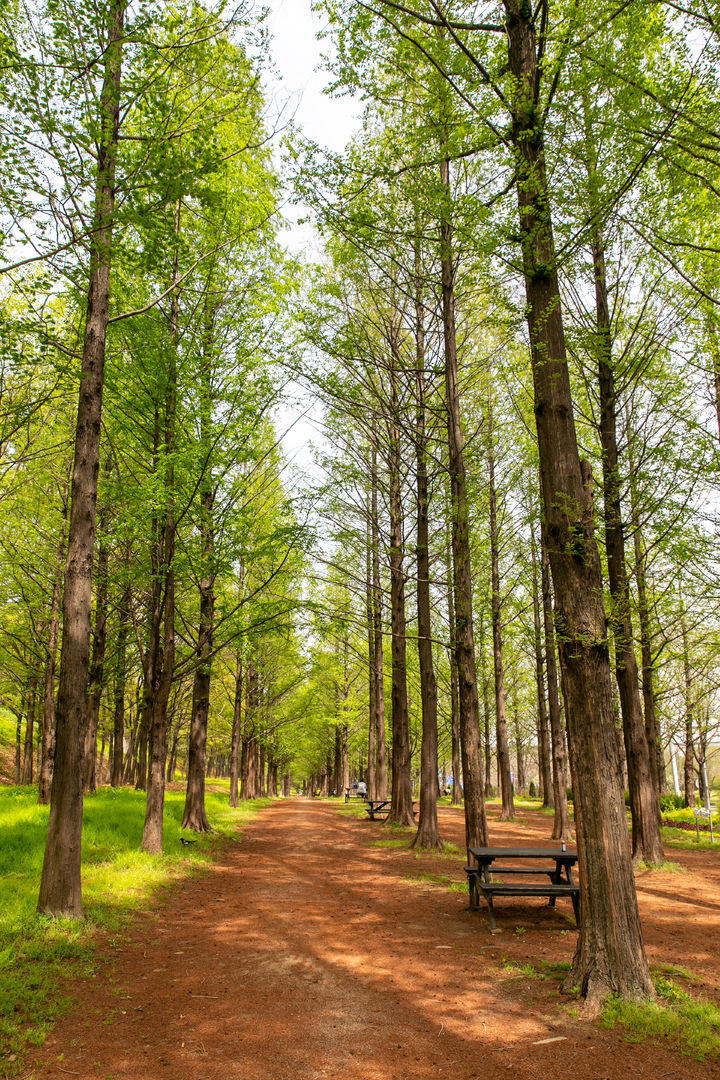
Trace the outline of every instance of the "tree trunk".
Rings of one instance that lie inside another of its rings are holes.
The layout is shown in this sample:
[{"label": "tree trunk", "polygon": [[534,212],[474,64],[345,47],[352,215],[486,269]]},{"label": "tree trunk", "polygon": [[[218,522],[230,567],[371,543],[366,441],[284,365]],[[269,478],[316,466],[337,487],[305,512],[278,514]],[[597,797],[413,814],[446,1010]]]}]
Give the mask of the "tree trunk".
[{"label": "tree trunk", "polygon": [[[104,669],[107,635],[108,582],[108,571],[109,549],[107,541],[103,534],[106,527],[106,508],[102,507],[100,514],[100,526],[101,536],[98,553],[96,572],[97,587],[92,655],[88,680],[89,690],[83,754],[83,791],[87,793],[96,791],[97,737],[101,702],[104,689]],[[110,472],[111,458],[104,468],[106,473]]]},{"label": "tree trunk", "polygon": [[85,726],[91,625],[92,577],[105,352],[109,310],[111,247],[115,205],[115,177],[120,118],[120,88],[125,0],[110,0],[100,108],[94,224],[90,240],[90,270],[75,441],[68,547],[63,596],[63,618],[61,656],[56,716],[56,749],[50,814],[38,903],[38,912],[71,917],[82,916],[81,869],[81,842],[83,807],[82,776],[82,740]]},{"label": "tree trunk", "polygon": [[62,578],[66,547],[65,524],[67,519],[68,501],[66,497],[63,502],[63,532],[57,551],[50,619],[48,633],[47,657],[44,678],[42,733],[42,763],[39,771],[38,802],[43,805],[50,803],[51,788],[54,766],[55,742],[55,677],[60,625],[60,615],[62,596]]},{"label": "tree trunk", "polygon": [[557,657],[553,616],[553,607],[550,571],[545,525],[541,522],[541,581],[545,646],[545,657],[550,725],[553,774],[553,794],[555,810],[552,837],[565,842],[573,839],[567,792],[569,781],[565,734],[560,702],[558,682]]},{"label": "tree trunk", "polygon": [[[366,593],[365,597],[366,609],[368,656],[368,744],[367,797],[371,800],[376,799],[377,784],[376,779],[377,768],[376,755],[376,722],[378,690],[378,684],[375,662],[374,603],[372,574],[373,558],[372,490],[368,490],[366,500]],[[374,477],[374,470],[370,462],[368,469],[372,484]]]},{"label": "tree trunk", "polygon": [[684,765],[684,800],[685,806],[694,808],[696,804],[695,789],[695,760],[694,731],[695,705],[685,615],[683,602],[681,596],[681,616],[680,621],[683,651],[684,691],[684,720],[685,742]]},{"label": "tree trunk", "polygon": [[452,535],[448,534],[446,551],[447,583],[448,631],[449,636],[448,649],[448,659],[450,670],[451,724],[451,755],[453,779],[452,792],[452,805],[459,805],[463,802],[462,794],[460,750],[459,686],[455,644],[455,625],[453,595],[453,574],[451,540]]},{"label": "tree trunk", "polygon": [[390,372],[391,392],[390,414],[388,420],[388,462],[390,537],[392,699],[392,762],[391,809],[386,822],[406,826],[414,826],[412,790],[410,769],[411,763],[407,685],[404,548],[404,523],[401,486],[401,458],[398,393],[397,388],[399,359],[397,354],[396,329],[393,325],[391,346],[392,360]]},{"label": "tree trunk", "polygon": [[642,715],[632,621],[630,589],[626,566],[621,500],[621,487],[616,425],[616,390],[611,351],[611,327],[607,290],[604,246],[598,222],[594,225],[592,251],[595,283],[599,362],[600,434],[603,457],[603,490],[606,546],[611,600],[610,622],[615,642],[615,668],[622,714],[632,822],[632,849],[634,858],[658,866],[665,859],[660,831],[660,811],[654,764],[651,760]]},{"label": "tree trunk", "polygon": [[[176,531],[175,508],[175,468],[177,409],[177,360],[179,295],[176,287],[172,295],[170,319],[170,347],[167,352],[167,378],[165,394],[164,451],[165,463],[165,500],[160,569],[163,578],[164,594],[162,606],[163,616],[163,650],[156,660],[152,714],[148,743],[147,802],[141,849],[151,854],[162,854],[166,759],[167,755],[167,708],[174,674],[175,654],[175,581],[174,558]],[[179,275],[178,247],[176,243],[173,263],[172,280],[176,285]],[[175,236],[179,236],[181,207],[179,200],[175,206],[174,228]]]},{"label": "tree trunk", "polygon": [[489,485],[489,502],[491,561],[491,598],[493,645],[493,662],[496,716],[496,739],[499,777],[502,803],[500,821],[514,820],[514,802],[510,763],[502,637],[502,607],[500,593],[499,564],[499,543],[497,519],[497,502],[495,480],[494,435],[491,391],[489,388],[487,408]]},{"label": "tree trunk", "polygon": [[452,200],[449,159],[444,158],[440,167],[442,195],[442,209],[440,223],[440,243],[446,403],[448,431],[448,469],[450,474],[454,600],[455,608],[455,649],[459,687],[460,731],[462,766],[464,789],[466,846],[487,846],[488,839],[483,788],[483,773],[479,723],[479,706],[475,660],[473,622],[472,577],[464,445],[459,398],[455,321],[453,241],[451,218]]},{"label": "tree trunk", "polygon": [[554,808],[555,803],[550,755],[550,740],[548,728],[548,712],[544,681],[544,671],[540,609],[540,593],[541,589],[538,571],[537,547],[534,527],[531,523],[532,588],[533,594],[533,617],[536,683],[538,706],[538,739],[539,773],[542,790],[542,803],[544,807]]},{"label": "tree trunk", "polygon": [[544,516],[554,588],[568,726],[578,838],[581,917],[579,939],[568,982],[578,987],[590,1013],[599,1009],[610,993],[633,999],[652,997],[654,992],[641,931],[626,818],[612,700],[612,686],[600,562],[595,540],[589,469],[580,463],[575,429],[545,165],[539,94],[541,76],[532,10],[518,0],[505,0],[509,64],[512,80],[512,138],[516,157],[518,208],[529,327]]},{"label": "tree trunk", "polygon": [[372,454],[371,483],[372,570],[374,658],[373,668],[375,683],[375,729],[376,769],[375,779],[376,785],[376,798],[383,799],[387,797],[388,777],[386,744],[383,639],[383,615],[382,592],[380,573],[380,535],[377,498],[378,494],[378,484],[375,448],[373,444]]},{"label": "tree trunk", "polygon": [[23,750],[22,777],[22,785],[32,785],[34,777],[34,734],[37,691],[37,680],[33,679],[30,684],[28,692],[27,705],[25,738]]},{"label": "tree trunk", "polygon": [[634,457],[630,410],[626,407],[628,458],[630,485],[630,499],[636,580],[638,596],[638,610],[641,653],[643,709],[646,737],[657,790],[661,794],[667,787],[661,737],[657,716],[654,685],[654,666],[649,604],[647,597],[646,568],[646,556],[643,543],[636,493],[636,471]]},{"label": "tree trunk", "polygon": [[243,687],[243,671],[242,658],[239,652],[236,656],[235,682],[230,767],[230,806],[236,808],[239,804],[239,753],[242,737],[242,709]]},{"label": "tree trunk", "polygon": [[116,657],[113,714],[113,753],[110,783],[112,787],[119,787],[122,783],[124,762],[125,718],[125,692],[127,676],[127,629],[132,601],[131,589],[129,583],[124,587],[119,614],[118,634],[116,644]]},{"label": "tree trunk", "polygon": [[[422,716],[421,774],[418,830],[410,846],[428,849],[437,849],[443,846],[439,834],[437,808],[438,786],[438,745],[437,690],[432,651],[429,538],[429,505],[424,361],[425,347],[422,302],[418,283],[416,301],[416,429],[415,436],[417,504],[417,591],[418,651]],[[416,282],[419,282],[419,252],[416,256]]]}]

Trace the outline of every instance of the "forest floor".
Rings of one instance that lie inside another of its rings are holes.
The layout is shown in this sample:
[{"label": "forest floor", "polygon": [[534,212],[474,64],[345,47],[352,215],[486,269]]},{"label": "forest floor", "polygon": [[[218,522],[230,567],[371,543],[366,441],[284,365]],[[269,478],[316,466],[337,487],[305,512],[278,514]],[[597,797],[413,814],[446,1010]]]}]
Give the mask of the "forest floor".
[{"label": "forest floor", "polygon": [[[419,855],[396,845],[397,831],[361,818],[342,804],[302,799],[281,801],[259,812],[238,842],[227,844],[213,869],[167,890],[154,910],[134,917],[123,939],[105,939],[96,976],[70,986],[76,1005],[26,1063],[25,1076],[55,1080],[69,1076],[110,1080],[427,1080],[438,1077],[529,1080],[567,1075],[575,1080],[625,1080],[629,1077],[718,1080],[718,1058],[694,1061],[665,1045],[628,1043],[621,1028],[607,1029],[577,1017],[576,1003],[558,990],[576,943],[571,903],[561,899],[554,910],[542,899],[497,899],[498,934],[491,935],[486,911],[469,912],[462,856]],[[676,872],[638,872],[638,892],[647,950],[655,970],[681,964],[695,975],[689,990],[720,1004],[720,856],[716,850],[672,851]],[[491,808],[488,820],[492,844],[548,845],[553,819],[523,808],[514,823],[501,823]],[[459,810],[440,809],[442,836],[463,847],[463,820]]]}]

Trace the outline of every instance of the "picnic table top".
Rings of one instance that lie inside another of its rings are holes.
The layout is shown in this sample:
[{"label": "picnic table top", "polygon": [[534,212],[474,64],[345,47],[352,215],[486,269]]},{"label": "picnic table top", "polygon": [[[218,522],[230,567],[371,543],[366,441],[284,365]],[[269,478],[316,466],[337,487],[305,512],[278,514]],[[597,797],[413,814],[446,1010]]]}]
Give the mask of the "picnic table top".
[{"label": "picnic table top", "polygon": [[496,859],[543,858],[574,863],[577,859],[577,851],[558,848],[485,847],[469,847],[470,854],[480,862],[492,861]]}]

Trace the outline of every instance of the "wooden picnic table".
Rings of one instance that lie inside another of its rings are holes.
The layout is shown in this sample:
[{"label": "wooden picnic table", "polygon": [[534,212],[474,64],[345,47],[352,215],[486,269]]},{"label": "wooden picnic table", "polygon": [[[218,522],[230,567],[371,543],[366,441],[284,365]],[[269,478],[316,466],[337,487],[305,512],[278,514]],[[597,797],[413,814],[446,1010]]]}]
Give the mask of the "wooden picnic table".
[{"label": "wooden picnic table", "polygon": [[[389,814],[391,809],[391,799],[387,798],[380,800],[374,800],[366,799],[367,803],[366,812],[369,816],[371,820],[385,820]],[[416,815],[415,802],[413,805],[413,814]]]},{"label": "wooden picnic table", "polygon": [[345,789],[345,802],[349,802],[351,798],[359,798],[365,800],[367,799],[367,791],[363,792],[360,791],[356,788],[350,787]]},{"label": "wooden picnic table", "polygon": [[[565,850],[564,844],[562,848],[508,848],[470,847],[469,852],[474,860],[475,865],[467,867],[471,910],[479,907],[479,892],[483,893],[488,904],[492,930],[497,929],[493,903],[493,896],[548,896],[550,906],[554,906],[557,896],[569,896],[572,901],[576,922],[580,922],[579,887],[573,878],[573,867],[577,861],[577,852]],[[548,876],[549,882],[504,881],[505,876]],[[494,879],[493,875],[497,875],[500,880]],[[541,861],[546,865],[538,865]]]}]

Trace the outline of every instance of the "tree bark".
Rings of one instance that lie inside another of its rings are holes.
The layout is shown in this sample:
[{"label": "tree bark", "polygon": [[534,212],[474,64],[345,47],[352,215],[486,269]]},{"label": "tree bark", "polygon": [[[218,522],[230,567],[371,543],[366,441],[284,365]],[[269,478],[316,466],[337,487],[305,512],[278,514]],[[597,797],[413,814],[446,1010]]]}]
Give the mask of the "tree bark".
[{"label": "tree bark", "polygon": [[65,524],[67,520],[68,501],[66,496],[63,503],[63,531],[57,550],[55,571],[48,636],[47,655],[44,678],[42,729],[42,761],[38,781],[38,803],[46,806],[50,801],[52,780],[54,768],[55,742],[55,680],[57,653],[60,629],[60,615],[62,599],[62,584],[66,547]]},{"label": "tree bark", "polygon": [[376,785],[376,798],[383,799],[387,797],[388,777],[385,720],[385,694],[384,681],[382,589],[380,574],[380,534],[378,512],[378,483],[375,448],[373,444],[371,470],[371,509],[373,621],[374,653],[373,676],[375,680],[375,729],[376,769],[375,781]]},{"label": "tree bark", "polygon": [[483,787],[483,773],[479,723],[479,707],[474,646],[472,580],[464,443],[460,407],[455,322],[453,243],[451,208],[452,202],[449,159],[445,156],[440,167],[442,206],[440,221],[440,245],[446,405],[448,432],[448,469],[450,474],[454,600],[455,606],[455,648],[459,688],[461,756],[464,787],[466,847],[487,845],[488,839]]},{"label": "tree bark", "polygon": [[448,659],[450,670],[451,713],[451,756],[453,777],[452,796],[452,805],[459,805],[463,802],[461,777],[460,748],[459,689],[455,642],[455,624],[453,594],[453,575],[451,539],[448,533],[446,554],[447,580],[448,638]]},{"label": "tree bark", "polygon": [[555,802],[550,754],[550,739],[548,727],[548,711],[545,690],[541,623],[540,614],[540,596],[541,588],[538,571],[537,546],[534,527],[531,523],[532,590],[533,594],[533,618],[536,680],[538,707],[538,739],[539,771],[542,788],[542,803],[544,807],[554,808]]},{"label": "tree bark", "polygon": [[565,734],[559,695],[556,645],[554,628],[552,591],[545,525],[541,522],[541,581],[545,646],[545,657],[550,725],[553,774],[553,794],[555,810],[552,838],[567,842],[573,838],[567,792],[569,780]]},{"label": "tree bark", "polygon": [[599,1009],[610,993],[633,999],[652,997],[654,992],[641,932],[621,778],[619,751],[614,724],[611,675],[600,563],[595,539],[589,470],[580,463],[575,430],[545,166],[539,90],[542,76],[532,10],[518,0],[504,0],[509,64],[513,84],[511,137],[516,157],[519,221],[527,304],[544,515],[555,595],[556,615],[566,704],[578,836],[581,918],[580,933],[569,981],[579,988],[589,1013]]},{"label": "tree bark", "polygon": [[125,583],[119,613],[119,622],[116,646],[115,680],[113,710],[113,751],[110,783],[112,787],[122,786],[124,765],[125,717],[125,694],[127,675],[127,630],[132,600],[132,595],[129,583]]},{"label": "tree bark", "polygon": [[657,716],[654,683],[654,664],[649,604],[647,597],[646,566],[646,555],[643,542],[637,503],[636,478],[630,410],[626,407],[628,458],[630,481],[630,498],[636,582],[638,597],[638,611],[641,654],[643,707],[645,730],[656,787],[659,793],[666,791],[667,787],[661,735]]},{"label": "tree bark", "polygon": [[404,521],[401,485],[401,458],[398,392],[397,388],[399,360],[395,338],[396,329],[392,327],[390,380],[391,388],[390,414],[388,418],[388,465],[390,532],[391,620],[392,681],[392,763],[391,808],[386,822],[406,826],[414,826],[412,791],[410,768],[411,764],[407,686],[405,592],[404,547]]},{"label": "tree bark", "polygon": [[230,806],[236,808],[239,804],[239,753],[242,737],[242,711],[243,689],[243,667],[241,655],[238,651],[236,658],[235,683],[230,768]]},{"label": "tree bark", "polygon": [[[148,743],[147,800],[141,850],[151,854],[162,854],[166,759],[167,755],[167,711],[175,665],[175,576],[174,561],[176,530],[175,507],[175,467],[177,412],[177,360],[179,295],[177,287],[173,290],[170,317],[170,347],[167,352],[164,431],[165,482],[161,561],[160,565],[164,591],[162,603],[163,623],[163,651],[157,656],[153,689],[152,712]],[[175,286],[179,276],[178,246],[176,242],[173,264],[172,281]],[[179,236],[181,207],[179,200],[175,206],[174,229],[175,237]]]},{"label": "tree bark", "polygon": [[437,809],[438,787],[438,745],[437,688],[432,651],[429,539],[429,492],[428,488],[425,383],[425,339],[422,302],[419,292],[419,252],[416,256],[416,411],[415,446],[416,458],[417,520],[417,544],[416,555],[417,579],[418,651],[422,716],[421,777],[418,828],[411,846],[431,850],[443,847],[439,833]]},{"label": "tree bark", "polygon": [[607,290],[604,246],[599,224],[595,222],[593,229],[592,255],[594,268],[598,338],[598,370],[600,409],[600,437],[603,455],[603,485],[605,532],[611,603],[610,623],[615,640],[615,670],[621,704],[632,822],[632,849],[634,858],[658,866],[665,859],[660,830],[660,813],[658,787],[655,781],[656,770],[651,762],[641,708],[637,664],[634,645],[629,580],[627,574],[621,500],[620,470],[616,426],[616,388],[612,360],[610,315]]},{"label": "tree bark", "polygon": [[495,480],[494,433],[491,393],[489,389],[487,406],[488,434],[489,505],[491,557],[491,599],[493,646],[493,662],[496,716],[496,739],[499,777],[502,803],[500,820],[514,820],[514,802],[510,763],[502,637],[502,607],[500,593],[499,564],[499,543],[497,519],[497,502]]},{"label": "tree bark", "polygon": [[27,701],[26,722],[25,738],[23,750],[22,785],[32,785],[34,777],[34,734],[38,679],[32,679],[29,686]]},{"label": "tree bark", "polygon": [[68,546],[63,597],[63,624],[56,720],[56,749],[50,814],[38,903],[38,912],[71,917],[82,916],[81,865],[81,842],[83,807],[82,776],[82,739],[85,727],[91,624],[92,574],[106,338],[109,314],[111,247],[115,208],[115,178],[120,119],[120,89],[125,10],[125,0],[109,0],[103,83],[101,94],[94,223],[90,244],[90,270],[75,441]]},{"label": "tree bark", "polygon": [[[368,762],[366,787],[368,799],[375,801],[377,788],[376,777],[377,768],[376,757],[376,723],[378,684],[375,662],[374,606],[372,573],[373,565],[372,492],[368,490],[366,500],[366,593],[365,597],[366,609],[368,656]],[[372,485],[373,471],[372,466],[368,462],[368,471]]]},{"label": "tree bark", "polygon": [[683,650],[684,696],[684,722],[685,742],[684,765],[684,802],[686,807],[695,807],[696,803],[695,792],[695,758],[694,733],[695,707],[693,684],[690,662],[684,606],[681,597],[681,616],[680,621]]},{"label": "tree bark", "polygon": [[104,689],[104,670],[107,635],[108,577],[109,546],[106,539],[102,534],[106,526],[106,509],[101,507],[100,518],[101,539],[99,545],[95,579],[97,584],[92,655],[89,671],[88,682],[89,690],[83,754],[83,785],[85,793],[95,792],[97,784],[96,772],[97,758],[97,737],[101,702]]}]

